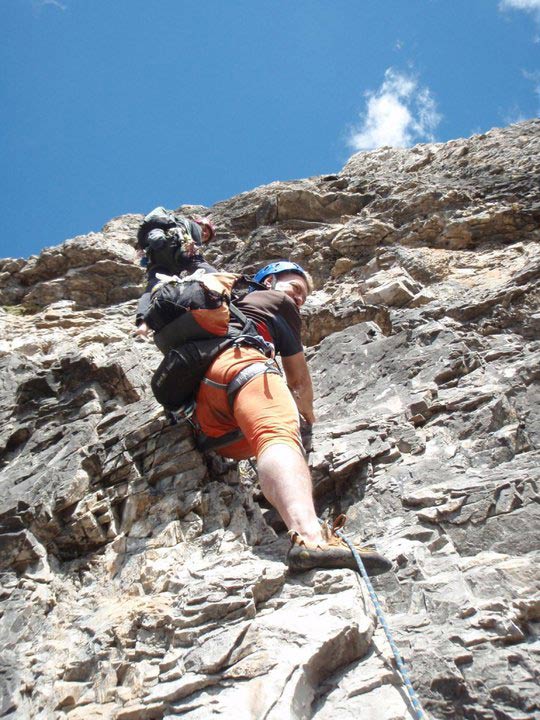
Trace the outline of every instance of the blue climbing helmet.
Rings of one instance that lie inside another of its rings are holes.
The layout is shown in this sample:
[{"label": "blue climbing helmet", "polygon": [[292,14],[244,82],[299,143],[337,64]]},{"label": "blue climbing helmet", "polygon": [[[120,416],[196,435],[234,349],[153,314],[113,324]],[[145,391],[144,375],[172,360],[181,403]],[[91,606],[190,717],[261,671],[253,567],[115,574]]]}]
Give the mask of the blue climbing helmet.
[{"label": "blue climbing helmet", "polygon": [[289,272],[299,274],[305,279],[309,287],[310,283],[310,279],[307,273],[299,264],[289,261],[277,261],[267,265],[257,272],[253,278],[254,281],[258,283],[262,283],[266,277],[284,272]]}]

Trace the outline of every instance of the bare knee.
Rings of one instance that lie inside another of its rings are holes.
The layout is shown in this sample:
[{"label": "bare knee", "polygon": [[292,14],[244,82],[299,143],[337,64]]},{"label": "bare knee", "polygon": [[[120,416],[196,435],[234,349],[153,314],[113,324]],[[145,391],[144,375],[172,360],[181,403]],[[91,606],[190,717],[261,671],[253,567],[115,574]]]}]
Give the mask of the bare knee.
[{"label": "bare knee", "polygon": [[257,464],[260,477],[274,477],[278,478],[283,475],[289,476],[293,475],[309,476],[309,469],[305,457],[299,449],[290,445],[283,443],[274,443],[263,450],[257,458]]}]

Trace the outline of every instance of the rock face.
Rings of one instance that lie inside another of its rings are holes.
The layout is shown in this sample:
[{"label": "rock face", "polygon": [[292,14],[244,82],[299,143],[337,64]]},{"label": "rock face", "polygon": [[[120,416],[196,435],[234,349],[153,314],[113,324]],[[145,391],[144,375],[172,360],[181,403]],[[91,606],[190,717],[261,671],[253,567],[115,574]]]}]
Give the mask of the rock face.
[{"label": "rock face", "polygon": [[[313,272],[317,289],[304,308],[307,353],[315,384],[317,417],[310,458],[318,507],[323,517],[347,512],[349,535],[374,542],[396,565],[374,583],[423,704],[432,719],[521,720],[540,716],[539,666],[540,578],[538,563],[540,433],[540,121],[531,121],[464,140],[400,150],[386,148],[353,156],[340,174],[260,187],[210,208],[220,230],[208,258],[234,270],[289,256]],[[78,237],[28,260],[0,260],[1,323],[0,530],[2,601],[0,718],[141,719],[231,717],[249,720],[356,718],[387,720],[415,717],[362,583],[352,571],[316,571],[290,577],[284,563],[288,540],[261,495],[249,469],[199,455],[187,425],[171,426],[151,396],[148,381],[160,355],[150,342],[132,338],[134,308],[144,280],[134,245],[139,215],[113,219],[100,233]]]}]

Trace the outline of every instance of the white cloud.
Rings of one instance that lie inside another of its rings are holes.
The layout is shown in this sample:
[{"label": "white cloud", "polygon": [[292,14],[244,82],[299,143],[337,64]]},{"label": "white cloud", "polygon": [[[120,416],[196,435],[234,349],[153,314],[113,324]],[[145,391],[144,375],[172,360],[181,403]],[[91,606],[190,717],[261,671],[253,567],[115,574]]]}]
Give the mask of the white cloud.
[{"label": "white cloud", "polygon": [[442,118],[436,111],[436,105],[428,88],[420,88],[416,79],[412,76],[397,72],[391,68],[386,70],[384,82],[377,91],[366,92],[367,102],[367,109],[361,116],[361,127],[353,128],[348,143],[356,150],[366,150],[388,145],[395,147],[406,147],[423,140],[433,141],[432,133]]},{"label": "white cloud", "polygon": [[62,3],[58,0],[34,0],[34,7],[38,8],[46,6],[53,6],[63,11],[67,10],[67,6]]},{"label": "white cloud", "polygon": [[501,0],[499,6],[502,10],[508,8],[519,9],[529,11],[540,11],[540,0]]},{"label": "white cloud", "polygon": [[[499,8],[501,11],[510,10],[522,10],[526,12],[533,13],[536,23],[540,23],[540,0],[500,0],[499,4]],[[538,38],[534,37],[534,43],[538,42]]]}]

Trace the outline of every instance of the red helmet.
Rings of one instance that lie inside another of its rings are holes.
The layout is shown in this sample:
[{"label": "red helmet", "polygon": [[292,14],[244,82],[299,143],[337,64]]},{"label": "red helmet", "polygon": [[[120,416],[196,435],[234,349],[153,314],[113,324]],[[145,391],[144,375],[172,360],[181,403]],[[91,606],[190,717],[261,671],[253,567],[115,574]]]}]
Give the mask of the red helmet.
[{"label": "red helmet", "polygon": [[209,218],[205,216],[193,216],[194,223],[195,222],[203,227],[206,227],[209,231],[209,236],[208,240],[212,240],[216,234],[216,230],[215,226]]}]

